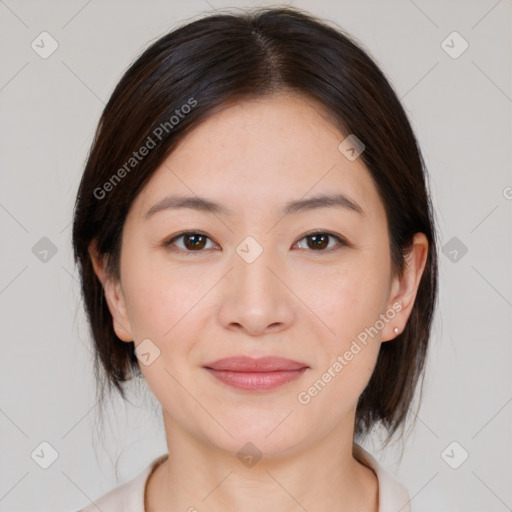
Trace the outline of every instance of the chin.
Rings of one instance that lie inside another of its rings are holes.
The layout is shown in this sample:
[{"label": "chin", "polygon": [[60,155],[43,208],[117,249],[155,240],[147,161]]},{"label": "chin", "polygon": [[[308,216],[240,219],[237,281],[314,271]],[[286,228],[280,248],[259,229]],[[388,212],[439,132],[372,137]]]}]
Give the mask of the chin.
[{"label": "chin", "polygon": [[305,446],[308,435],[297,430],[297,425],[290,421],[291,416],[283,421],[283,416],[277,421],[268,421],[252,422],[242,421],[223,424],[227,431],[231,433],[233,438],[221,428],[206,433],[208,443],[239,458],[245,454],[255,457],[272,458],[289,455],[297,451],[301,445]]}]

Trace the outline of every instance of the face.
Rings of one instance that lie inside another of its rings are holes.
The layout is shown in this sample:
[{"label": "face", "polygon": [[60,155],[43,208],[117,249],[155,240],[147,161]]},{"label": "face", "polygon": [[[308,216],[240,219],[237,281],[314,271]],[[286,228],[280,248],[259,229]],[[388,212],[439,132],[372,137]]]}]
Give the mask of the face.
[{"label": "face", "polygon": [[[269,98],[244,101],[216,113],[188,135],[154,175],[132,205],[124,226],[121,255],[121,281],[105,281],[105,290],[117,334],[123,341],[135,341],[148,365],[138,362],[148,385],[161,404],[166,426],[182,430],[207,444],[235,453],[249,440],[266,454],[292,452],[313,444],[338,428],[351,435],[357,401],[371,377],[382,341],[395,339],[394,326],[403,327],[412,303],[399,300],[418,283],[413,277],[409,289],[391,276],[389,241],[384,207],[362,159],[350,160],[337,148],[345,137],[328,122],[319,105],[295,95],[280,95]],[[277,356],[301,363],[307,368],[273,389],[243,389],[220,381],[205,365],[229,356]],[[217,203],[218,209],[193,208],[193,204],[149,210],[169,196],[201,198]],[[308,203],[285,210],[288,204],[322,195],[344,195],[345,204]]]}]

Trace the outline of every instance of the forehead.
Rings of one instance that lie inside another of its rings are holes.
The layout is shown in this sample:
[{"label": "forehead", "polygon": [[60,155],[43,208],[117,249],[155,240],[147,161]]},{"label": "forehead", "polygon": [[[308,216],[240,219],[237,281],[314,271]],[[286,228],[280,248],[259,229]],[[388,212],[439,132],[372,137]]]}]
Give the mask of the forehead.
[{"label": "forehead", "polygon": [[308,98],[294,94],[281,94],[268,97],[246,100],[227,106],[206,119],[189,133],[160,167],[155,172],[135,201],[134,208],[141,216],[159,200],[171,193],[212,198],[235,209],[261,208],[264,203],[270,208],[281,208],[286,202],[319,194],[342,193],[353,199],[370,215],[383,213],[383,208],[370,175],[361,158],[351,161],[338,149],[345,136],[330,122],[327,114],[320,104]]}]

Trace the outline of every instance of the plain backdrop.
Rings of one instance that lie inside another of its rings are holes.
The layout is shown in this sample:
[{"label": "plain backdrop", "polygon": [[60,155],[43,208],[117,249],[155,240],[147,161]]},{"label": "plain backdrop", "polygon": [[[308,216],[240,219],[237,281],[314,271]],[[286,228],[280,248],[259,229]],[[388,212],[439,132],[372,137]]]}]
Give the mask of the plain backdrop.
[{"label": "plain backdrop", "polygon": [[[0,385],[0,509],[6,511],[74,511],[138,474],[156,456],[167,451],[158,405],[149,390],[134,391],[125,407],[118,398],[112,399],[103,439],[98,434],[91,344],[71,251],[71,215],[79,180],[102,108],[126,68],[146,46],[178,24],[219,8],[271,5],[259,2],[214,0],[162,1],[67,0],[61,2],[0,0],[0,160],[1,164],[0,217],[2,236],[0,283],[1,330]],[[440,235],[440,294],[422,400],[413,430],[405,444],[402,458],[400,443],[380,452],[377,436],[364,446],[409,490],[413,506],[429,504],[433,512],[440,492],[446,492],[454,510],[496,512],[512,510],[512,388],[511,384],[512,252],[512,135],[511,38],[512,4],[511,0],[451,1],[402,0],[390,1],[295,1],[291,4],[329,19],[356,37],[386,74],[405,107],[419,141],[431,178],[431,189]],[[40,451],[57,459],[45,470],[36,461]],[[59,47],[44,59],[41,46],[48,51],[57,43]]]}]

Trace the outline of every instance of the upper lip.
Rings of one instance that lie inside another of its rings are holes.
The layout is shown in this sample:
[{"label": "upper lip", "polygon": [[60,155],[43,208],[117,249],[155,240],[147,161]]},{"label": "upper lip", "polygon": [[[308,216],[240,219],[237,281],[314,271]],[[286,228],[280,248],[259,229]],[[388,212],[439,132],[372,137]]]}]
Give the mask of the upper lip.
[{"label": "upper lip", "polygon": [[231,357],[223,358],[207,364],[203,367],[211,369],[244,372],[264,372],[283,371],[298,370],[304,368],[308,368],[307,364],[284,358],[272,356],[261,357],[256,359],[245,356],[235,356]]}]

